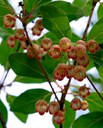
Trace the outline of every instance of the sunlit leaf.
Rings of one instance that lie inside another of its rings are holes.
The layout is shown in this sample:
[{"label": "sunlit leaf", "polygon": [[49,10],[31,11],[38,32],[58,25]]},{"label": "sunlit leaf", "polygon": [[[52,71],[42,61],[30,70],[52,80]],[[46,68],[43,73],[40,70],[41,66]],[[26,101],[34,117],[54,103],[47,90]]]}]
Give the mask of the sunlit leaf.
[{"label": "sunlit leaf", "polygon": [[[46,79],[41,70],[41,68],[36,59],[35,58],[33,59],[29,59],[25,53],[13,53],[15,54],[11,54],[9,57],[9,60],[11,68],[12,68],[17,75],[21,76],[34,78],[34,82],[36,79],[36,83],[37,82],[44,81],[45,83]],[[56,66],[61,62],[66,62],[67,60],[68,59],[64,56],[59,59],[53,59],[50,57],[48,56],[50,55],[46,55],[41,61],[41,62],[43,65],[44,69],[45,69],[47,74],[52,78],[53,74],[53,72]],[[51,81],[53,80],[51,79],[50,79]],[[40,81],[39,80],[40,78]]]},{"label": "sunlit leaf", "polygon": [[44,27],[53,33],[56,37],[60,39],[61,38],[65,36],[70,38],[71,36],[71,28],[70,28],[68,19],[64,11],[63,13],[63,10],[58,10],[60,9],[50,5],[45,5],[47,6],[43,6],[40,8],[42,16],[43,16],[43,23]]},{"label": "sunlit leaf", "polygon": [[79,117],[74,123],[72,127],[73,128],[102,128],[103,126],[103,112],[92,112],[87,114],[86,114]]},{"label": "sunlit leaf", "polygon": [[[96,111],[103,111],[103,103],[101,99],[96,92],[92,93],[90,93],[92,94],[85,99],[88,101],[89,105],[89,109],[91,112]],[[103,93],[100,94],[103,96]],[[96,85],[95,84],[95,86],[96,86]]]},{"label": "sunlit leaf", "polygon": [[16,54],[11,54],[9,57],[10,66],[12,67],[15,73],[21,76],[25,76],[35,78],[42,79],[40,78],[44,79],[45,79],[45,78],[40,69],[38,66],[38,64],[36,60],[34,59],[29,59],[26,54],[22,53],[14,53]]},{"label": "sunlit leaf", "polygon": [[90,12],[92,4],[92,0],[74,0],[73,3],[75,5],[79,7],[84,11],[84,15],[87,16],[91,13]]},{"label": "sunlit leaf", "polygon": [[53,6],[59,9],[59,11],[60,9],[62,14],[62,12],[65,13],[66,16],[68,17],[69,21],[76,20],[84,15],[84,13],[82,9],[77,6],[72,4],[68,2],[62,1],[56,1],[49,4],[49,5]]},{"label": "sunlit leaf", "polygon": [[41,83],[45,81],[43,79],[33,78],[22,76],[17,76],[14,81],[16,82],[27,83]]},{"label": "sunlit leaf", "polygon": [[32,10],[34,10],[41,5],[51,1],[52,0],[23,0],[27,10],[29,12]]},{"label": "sunlit leaf", "polygon": [[103,29],[101,29],[103,26],[103,18],[101,18],[93,27],[89,33],[88,37],[88,41],[90,39],[94,39],[95,40],[99,43],[101,43],[99,44],[103,43]]},{"label": "sunlit leaf", "polygon": [[40,99],[46,98],[44,99],[48,102],[50,100],[51,94],[49,91],[42,89],[31,89],[29,90],[28,90],[23,93],[17,97],[14,101],[11,106],[11,111],[16,112],[27,114],[35,113],[35,103]]},{"label": "sunlit leaf", "polygon": [[103,3],[100,3],[99,7],[98,8],[98,12],[97,10],[98,17],[99,19],[103,17]]}]

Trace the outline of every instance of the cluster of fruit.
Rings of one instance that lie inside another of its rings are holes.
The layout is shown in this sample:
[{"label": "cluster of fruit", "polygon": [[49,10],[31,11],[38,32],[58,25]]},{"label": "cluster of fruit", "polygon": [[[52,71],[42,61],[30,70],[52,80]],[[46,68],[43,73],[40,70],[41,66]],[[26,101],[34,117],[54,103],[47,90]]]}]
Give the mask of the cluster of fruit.
[{"label": "cluster of fruit", "polygon": [[[82,40],[78,40],[76,43],[72,43],[71,40],[66,37],[61,38],[58,43],[59,44],[53,44],[53,41],[49,38],[47,37],[43,38],[39,45],[35,42],[37,41],[31,41],[28,36],[26,31],[22,28],[19,29],[16,29],[14,35],[7,38],[7,43],[12,49],[15,45],[17,40],[19,40],[22,48],[27,50],[27,56],[30,58],[35,58],[39,60],[42,59],[43,56],[47,54],[52,58],[55,59],[59,59],[62,55],[63,53],[67,56],[68,60],[72,59],[74,63],[70,64],[66,63],[59,63],[55,69],[54,70],[53,75],[54,79],[62,81],[60,80],[63,80],[65,76],[66,77],[69,79],[74,78],[75,80],[82,81],[85,77],[86,79],[86,67],[88,66],[89,62],[89,56],[87,55],[87,51],[91,53],[92,54],[96,53],[100,48],[98,44],[95,40],[90,40],[86,42]],[[35,106],[37,113],[38,111],[40,115],[42,115],[46,112],[48,112],[53,115],[53,119],[55,123],[59,124],[63,122],[64,120],[65,114],[65,110],[60,110],[60,106],[58,102],[54,101],[49,103],[49,106],[48,103],[44,100],[38,100]],[[89,87],[88,89],[86,86],[81,86],[79,89],[79,96],[81,97],[80,99],[76,97],[71,101],[70,107],[74,110],[81,110],[79,109],[86,110],[88,107],[88,103],[83,99],[90,95]],[[4,18],[4,26],[7,28],[14,28],[16,24],[16,19],[13,15],[9,14],[7,14]],[[31,30],[33,35],[40,36],[44,28],[42,23],[42,19],[38,19],[35,24]]]},{"label": "cluster of fruit", "polygon": [[65,110],[60,111],[62,110],[60,110],[60,106],[58,102],[54,101],[53,101],[48,104],[45,100],[41,99],[43,100],[38,100],[35,105],[36,112],[37,112],[41,115],[42,115],[46,112],[48,112],[53,115],[53,121],[58,124],[62,124],[60,123],[64,122],[65,116]]},{"label": "cluster of fruit", "polygon": [[[58,124],[60,124],[64,122],[65,118],[65,108],[62,110],[60,110],[60,104],[58,102],[54,101],[53,101],[48,104],[45,100],[41,99],[42,100],[38,100],[35,105],[36,112],[37,112],[41,115],[42,115],[47,112],[48,112],[53,115],[53,121]],[[90,89],[84,85],[85,86],[81,86],[79,89],[79,94],[78,94],[81,98],[81,99],[76,97],[72,100],[70,104],[70,108],[76,111],[77,110],[84,110],[88,109],[89,106],[87,101],[83,99],[90,95],[90,91],[89,91]],[[82,99],[84,100],[81,100]]]},{"label": "cluster of fruit", "polygon": [[79,87],[78,92],[78,96],[81,98],[75,97],[73,98],[71,102],[70,107],[74,110],[81,110],[79,109],[84,110],[88,109],[89,106],[87,101],[83,99],[87,98],[86,97],[90,95],[90,88],[86,87],[86,85]]}]

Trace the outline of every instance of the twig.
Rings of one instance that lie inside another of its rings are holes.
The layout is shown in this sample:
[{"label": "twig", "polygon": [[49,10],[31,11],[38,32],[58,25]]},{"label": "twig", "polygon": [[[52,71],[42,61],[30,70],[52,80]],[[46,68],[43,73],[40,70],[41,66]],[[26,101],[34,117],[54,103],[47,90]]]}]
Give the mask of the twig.
[{"label": "twig", "polygon": [[9,67],[3,79],[1,84],[0,85],[0,91],[4,85],[5,79],[6,79],[10,69]]},{"label": "twig", "polygon": [[85,40],[87,35],[87,34],[90,24],[93,13],[94,10],[97,2],[96,2],[93,0],[92,7],[88,21],[85,29],[83,35],[82,40]]},{"label": "twig", "polygon": [[103,100],[103,97],[102,96],[97,89],[89,77],[87,76],[88,81],[89,81],[94,89],[97,93],[99,97]]},{"label": "twig", "polygon": [[[42,72],[47,80],[54,94],[57,101],[59,102],[59,100],[54,89],[48,76],[43,66],[39,60],[37,59],[36,59]],[[29,36],[26,28],[26,24],[23,24],[24,29],[27,37],[28,38],[28,42],[32,47],[32,44]]]},{"label": "twig", "polygon": [[55,95],[55,97],[59,103],[59,100],[54,89],[48,76],[43,66],[39,60],[37,60],[38,63],[40,68],[41,68],[42,71],[50,86],[52,90],[54,95]]},{"label": "twig", "polygon": [[62,90],[62,94],[60,102],[60,109],[63,110],[63,108],[65,100],[66,95],[68,90],[70,86],[71,79],[69,79],[69,80],[66,86],[65,85],[63,92]]}]

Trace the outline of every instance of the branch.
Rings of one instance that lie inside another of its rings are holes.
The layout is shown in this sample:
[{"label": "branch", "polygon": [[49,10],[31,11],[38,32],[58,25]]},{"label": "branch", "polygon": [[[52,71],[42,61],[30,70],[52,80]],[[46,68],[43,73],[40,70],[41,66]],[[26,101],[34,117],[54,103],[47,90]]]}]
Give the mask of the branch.
[{"label": "branch", "polygon": [[[49,84],[54,94],[56,99],[57,99],[57,100],[59,104],[59,100],[54,89],[48,76],[41,62],[37,59],[36,59],[38,63],[41,70]],[[28,38],[28,42],[32,47],[32,44],[30,38],[26,29],[26,24],[23,24],[24,29],[27,37]]]},{"label": "branch", "polygon": [[82,40],[85,40],[87,35],[87,34],[90,24],[93,13],[97,2],[96,2],[93,0],[92,5],[92,6],[89,18],[87,24],[86,28],[85,29],[83,35]]},{"label": "branch", "polygon": [[87,76],[88,81],[89,81],[94,89],[97,93],[99,97],[103,100],[103,97],[102,96],[97,89],[89,77]]}]

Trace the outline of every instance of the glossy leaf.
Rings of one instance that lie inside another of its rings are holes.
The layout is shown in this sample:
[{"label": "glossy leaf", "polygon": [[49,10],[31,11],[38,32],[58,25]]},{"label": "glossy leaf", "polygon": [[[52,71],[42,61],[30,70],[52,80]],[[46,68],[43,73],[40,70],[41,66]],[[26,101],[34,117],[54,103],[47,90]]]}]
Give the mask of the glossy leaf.
[{"label": "glossy leaf", "polygon": [[45,78],[42,73],[38,66],[38,64],[36,60],[34,59],[29,59],[26,54],[22,53],[13,53],[15,54],[11,54],[9,57],[9,59],[10,65],[16,74],[22,76],[26,76],[34,78],[42,79],[46,79]]},{"label": "glossy leaf", "polygon": [[[17,75],[21,76],[34,78],[34,81],[37,80],[35,81],[39,83],[41,81],[43,82],[44,81],[45,83],[46,79],[44,75],[43,75],[38,63],[35,59],[29,59],[26,54],[22,53],[13,53],[15,54],[11,54],[9,57],[9,60],[11,68],[12,68]],[[41,62],[46,70],[47,74],[52,78],[53,72],[58,63],[62,62],[66,62],[67,60],[68,59],[64,57],[64,56],[59,59],[53,59],[47,55],[45,56],[44,57]],[[52,82],[52,79],[51,80]]]},{"label": "glossy leaf", "polygon": [[70,28],[68,19],[64,11],[63,13],[63,10],[58,10],[60,9],[50,5],[45,5],[47,6],[43,6],[40,8],[42,16],[43,16],[43,23],[44,27],[53,33],[56,37],[60,39],[61,38],[65,36],[69,38],[71,38],[71,28]]},{"label": "glossy leaf", "polygon": [[103,112],[92,112],[87,114],[86,114],[79,117],[74,123],[72,127],[73,128],[102,128],[103,126]]},{"label": "glossy leaf", "polygon": [[41,83],[45,81],[43,79],[33,78],[22,76],[17,76],[14,81],[16,82],[27,83]]},{"label": "glossy leaf", "polygon": [[[8,113],[6,108],[3,102],[0,100],[0,116],[5,124],[7,123],[8,115]],[[2,128],[1,121],[0,123],[0,128]]]},{"label": "glossy leaf", "polygon": [[[66,110],[65,115],[65,120],[63,124],[63,128],[70,128],[72,124],[75,119],[75,116],[76,112],[70,108],[70,102],[66,101],[65,102],[65,112]],[[54,124],[55,128],[59,128],[59,124],[58,126],[55,122]]]},{"label": "glossy leaf", "polygon": [[27,10],[29,12],[32,10],[30,9],[34,10],[41,5],[46,3],[47,2],[52,1],[50,0],[23,0]]},{"label": "glossy leaf", "polygon": [[29,90],[28,90],[23,93],[17,97],[14,101],[11,106],[11,111],[16,112],[23,113],[24,114],[28,114],[35,113],[35,104],[39,99],[43,99],[44,97],[47,99],[44,99],[48,102],[50,99],[51,95],[48,95],[50,92],[46,90],[42,89],[31,89]]},{"label": "glossy leaf", "polygon": [[97,16],[98,14],[98,19],[101,19],[103,16],[103,3],[100,3],[99,8],[98,6]]},{"label": "glossy leaf", "polygon": [[[17,113],[19,112],[14,112],[15,116],[21,121],[24,123],[26,123],[28,116],[27,114]],[[12,104],[16,97],[17,96],[13,96],[8,94],[6,97],[7,101],[9,104],[10,107],[11,105]]]},{"label": "glossy leaf", "polygon": [[88,41],[90,39],[94,39],[95,40],[99,43],[103,43],[103,29],[101,29],[103,26],[103,18],[101,18],[93,27],[89,33],[88,37]]},{"label": "glossy leaf", "polygon": [[90,13],[91,8],[92,4],[92,0],[74,0],[73,3],[75,5],[82,9],[84,12],[84,16],[88,16]]},{"label": "glossy leaf", "polygon": [[100,50],[100,51],[95,54],[90,56],[94,61],[94,66],[96,67],[99,74],[102,80],[103,80],[103,72],[102,74],[103,68],[103,56],[102,52],[103,54],[103,49]]},{"label": "glossy leaf", "polygon": [[[92,93],[90,93],[92,94],[85,99],[88,101],[89,105],[89,109],[91,112],[96,111],[103,111],[103,103],[101,99],[96,92]],[[103,93],[100,94],[103,96]],[[96,86],[96,85],[95,84],[95,86]]]},{"label": "glossy leaf", "polygon": [[84,15],[84,14],[83,10],[79,7],[77,7],[77,6],[72,4],[68,2],[62,1],[56,1],[49,4],[49,5],[53,6],[59,9],[60,10],[62,10],[61,14],[62,12],[65,13],[66,16],[68,17],[69,21],[76,20]]}]

